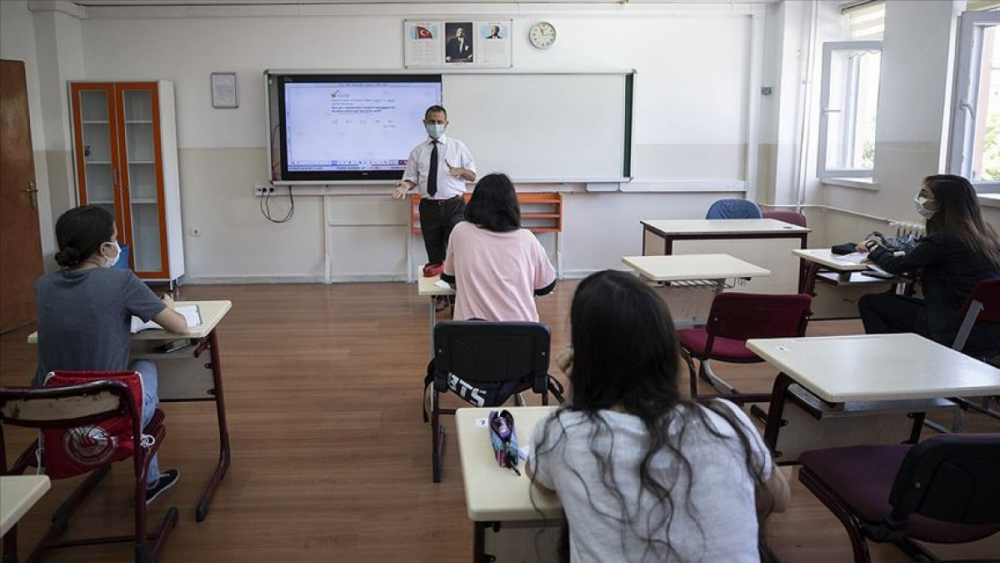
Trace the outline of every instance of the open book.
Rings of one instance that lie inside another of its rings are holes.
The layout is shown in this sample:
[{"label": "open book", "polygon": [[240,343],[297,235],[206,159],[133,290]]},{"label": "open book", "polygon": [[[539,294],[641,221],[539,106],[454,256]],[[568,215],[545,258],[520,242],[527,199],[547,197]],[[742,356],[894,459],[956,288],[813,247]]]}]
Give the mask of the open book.
[{"label": "open book", "polygon": [[[176,307],[176,311],[184,316],[186,320],[188,328],[192,328],[201,325],[202,321],[198,305],[186,305]],[[162,327],[154,321],[143,322],[140,318],[133,316],[131,320],[131,333],[137,333],[146,330],[162,330]]]}]

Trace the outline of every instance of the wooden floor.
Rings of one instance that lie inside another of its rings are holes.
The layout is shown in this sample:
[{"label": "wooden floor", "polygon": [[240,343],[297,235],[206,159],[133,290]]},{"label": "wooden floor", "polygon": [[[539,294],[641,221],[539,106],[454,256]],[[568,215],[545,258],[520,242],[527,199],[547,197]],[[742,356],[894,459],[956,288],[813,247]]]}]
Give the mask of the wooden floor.
[{"label": "wooden floor", "polygon": [[[430,430],[421,420],[421,383],[428,356],[428,305],[411,284],[347,284],[331,285],[183,286],[181,299],[230,299],[234,307],[218,329],[233,450],[233,463],[204,523],[195,523],[194,504],[217,459],[217,435],[211,404],[165,404],[167,436],[160,453],[163,467],[180,469],[181,483],[152,506],[151,518],[160,519],[169,505],[179,506],[182,517],[161,558],[165,563],[234,562],[470,561],[472,548],[472,525],[466,516],[455,440],[452,432],[446,449],[442,484],[433,484],[430,475]],[[781,558],[794,562],[849,562],[850,548],[840,524],[795,480],[791,510],[770,520],[771,543]],[[130,532],[129,465],[120,463],[72,521],[69,536],[114,530]],[[0,336],[0,384],[25,385],[35,369],[35,348],[25,342],[31,327]],[[48,524],[49,515],[77,481],[54,482],[52,491],[21,521],[21,556]],[[554,351],[568,342],[568,314],[574,283],[566,283],[540,302],[542,320],[552,326]],[[128,561],[133,555],[126,545],[55,552],[47,561],[99,562]],[[717,370],[748,391],[768,391],[775,372],[764,364]],[[812,322],[810,335],[859,333],[858,321]],[[1000,553],[1000,538],[995,536],[970,549],[940,551],[944,554],[988,555]],[[875,562],[907,561],[895,548],[872,545]],[[15,456],[33,435],[18,429],[6,429],[13,439],[7,454]],[[997,432],[993,422],[972,415],[970,429]]]}]

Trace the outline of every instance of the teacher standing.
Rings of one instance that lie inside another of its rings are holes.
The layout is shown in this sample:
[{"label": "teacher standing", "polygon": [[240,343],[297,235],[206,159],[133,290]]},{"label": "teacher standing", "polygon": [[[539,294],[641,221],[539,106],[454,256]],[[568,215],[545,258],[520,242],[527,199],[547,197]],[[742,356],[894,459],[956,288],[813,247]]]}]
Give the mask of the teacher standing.
[{"label": "teacher standing", "polygon": [[402,179],[391,193],[394,199],[403,199],[410,190],[416,187],[421,197],[419,208],[421,228],[430,267],[444,263],[449,238],[453,227],[463,219],[465,206],[464,196],[466,182],[475,182],[477,177],[473,158],[468,148],[461,141],[447,137],[445,133],[448,123],[446,109],[438,104],[427,108],[423,122],[429,137],[411,150]]}]

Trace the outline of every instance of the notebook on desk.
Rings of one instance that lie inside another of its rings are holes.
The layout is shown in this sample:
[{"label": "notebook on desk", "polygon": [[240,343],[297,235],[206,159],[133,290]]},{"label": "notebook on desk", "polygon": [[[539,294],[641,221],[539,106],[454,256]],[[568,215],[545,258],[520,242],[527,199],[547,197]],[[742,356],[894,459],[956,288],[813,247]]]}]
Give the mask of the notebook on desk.
[{"label": "notebook on desk", "polygon": [[[198,305],[177,306],[175,310],[185,317],[188,329],[201,325],[202,321]],[[143,322],[140,318],[133,316],[131,320],[131,333],[136,333],[147,330],[162,330],[162,327],[157,323],[151,320],[147,322]]]}]

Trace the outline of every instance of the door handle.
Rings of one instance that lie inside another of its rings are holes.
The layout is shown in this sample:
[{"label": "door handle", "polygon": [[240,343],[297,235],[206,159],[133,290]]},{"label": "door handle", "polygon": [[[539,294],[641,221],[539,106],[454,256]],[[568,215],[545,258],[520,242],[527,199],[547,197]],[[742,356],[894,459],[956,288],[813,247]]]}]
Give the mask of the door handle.
[{"label": "door handle", "polygon": [[30,198],[32,209],[37,209],[37,192],[39,191],[34,182],[35,181],[28,181],[27,186],[23,191],[24,193],[28,193]]}]

